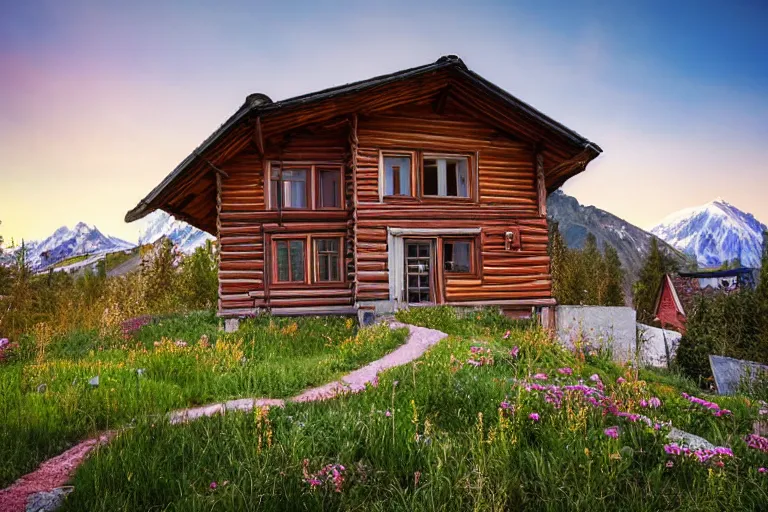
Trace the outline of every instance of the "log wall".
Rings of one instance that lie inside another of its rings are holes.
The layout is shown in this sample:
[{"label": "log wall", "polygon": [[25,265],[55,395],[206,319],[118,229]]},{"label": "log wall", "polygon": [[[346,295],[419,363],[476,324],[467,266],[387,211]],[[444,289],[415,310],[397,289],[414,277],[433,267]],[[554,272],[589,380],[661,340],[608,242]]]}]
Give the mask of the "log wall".
[{"label": "log wall", "polygon": [[[449,98],[443,114],[436,114],[430,104],[416,105],[359,119],[357,160],[357,231],[355,244],[358,248],[357,300],[383,300],[389,298],[389,275],[387,245],[387,227],[408,228],[482,228],[478,242],[480,272],[476,275],[446,275],[437,283],[445,302],[507,301],[533,305],[546,303],[551,297],[551,279],[547,249],[548,234],[546,218],[540,215],[535,167],[536,155],[532,146],[512,138],[459,112]],[[473,201],[450,198],[385,198],[382,203],[379,198],[379,150],[421,150],[439,153],[462,153],[471,155],[477,160],[478,175],[477,192]],[[521,250],[505,249],[505,233],[512,229],[520,230]]]}]

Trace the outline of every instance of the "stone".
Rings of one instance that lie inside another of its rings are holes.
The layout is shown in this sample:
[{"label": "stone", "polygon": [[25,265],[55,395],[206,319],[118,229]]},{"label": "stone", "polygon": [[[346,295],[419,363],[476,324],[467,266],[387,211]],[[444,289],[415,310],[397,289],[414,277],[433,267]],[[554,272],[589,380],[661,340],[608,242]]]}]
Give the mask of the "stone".
[{"label": "stone", "polygon": [[71,486],[67,486],[54,489],[51,491],[44,491],[33,493],[28,496],[25,510],[28,512],[51,512],[59,509],[63,504],[66,498],[75,488]]},{"label": "stone", "polygon": [[227,318],[224,322],[224,331],[227,333],[231,333],[235,332],[239,330],[239,326],[240,320],[237,318]]},{"label": "stone", "polygon": [[93,387],[98,387],[99,385],[99,377],[98,375],[94,377],[93,376],[90,380],[89,378],[88,384]]},{"label": "stone", "polygon": [[743,382],[749,381],[753,381],[761,374],[768,379],[768,366],[760,364],[755,362],[736,359],[722,356],[710,355],[709,358],[711,368],[714,376],[718,394],[724,395],[736,393]]},{"label": "stone", "polygon": [[673,427],[667,435],[667,438],[671,441],[676,443],[681,446],[686,446],[692,450],[707,449],[712,449],[716,447],[704,438],[695,435]]},{"label": "stone", "polygon": [[637,335],[636,312],[630,307],[574,306],[557,306],[555,316],[557,331],[557,337],[561,344],[572,350],[577,343],[583,343],[592,347],[610,351],[614,361],[623,363],[635,361],[637,349]]},{"label": "stone", "polygon": [[41,393],[45,393],[47,389],[47,384],[43,383],[39,385],[38,385],[36,389],[37,392],[43,394]]}]

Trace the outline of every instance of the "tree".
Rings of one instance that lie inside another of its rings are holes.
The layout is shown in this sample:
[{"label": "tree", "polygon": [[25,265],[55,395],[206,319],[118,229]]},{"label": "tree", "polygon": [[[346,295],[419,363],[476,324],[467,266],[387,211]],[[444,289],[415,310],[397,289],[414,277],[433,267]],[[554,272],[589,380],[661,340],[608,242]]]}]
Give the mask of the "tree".
[{"label": "tree", "polygon": [[605,284],[601,296],[601,304],[609,306],[621,306],[625,305],[624,293],[623,290],[624,274],[617,250],[612,245],[606,245],[604,248]]},{"label": "tree", "polygon": [[638,281],[633,285],[633,301],[637,314],[638,321],[642,323],[652,323],[654,318],[654,306],[664,275],[678,271],[678,265],[671,257],[660,250],[657,237],[652,237],[651,246],[640,273]]},{"label": "tree", "polygon": [[217,256],[214,250],[213,244],[209,239],[204,247],[197,248],[193,254],[184,258],[181,265],[180,286],[180,294],[185,306],[191,309],[205,309],[213,307],[217,303],[218,293],[218,267]]},{"label": "tree", "polygon": [[603,257],[598,247],[596,238],[594,234],[589,233],[586,238],[584,248],[579,255],[580,257],[579,265],[583,274],[583,288],[581,291],[581,303],[587,305],[602,305],[600,289],[604,278],[604,264]]}]

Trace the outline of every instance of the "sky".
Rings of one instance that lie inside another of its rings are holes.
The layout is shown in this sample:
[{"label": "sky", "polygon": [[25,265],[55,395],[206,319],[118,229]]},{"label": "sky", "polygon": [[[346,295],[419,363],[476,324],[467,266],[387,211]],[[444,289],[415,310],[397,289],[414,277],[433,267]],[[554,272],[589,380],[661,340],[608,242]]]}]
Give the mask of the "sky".
[{"label": "sky", "polygon": [[470,1],[306,2],[146,1],[0,1],[0,235],[9,240],[45,238],[61,225],[95,224],[102,232],[136,242],[142,223],[124,224],[123,216],[235,110],[249,93],[262,92],[276,100],[435,61],[440,55],[457,54],[473,70],[603,147],[604,153],[580,175],[565,183],[564,192],[648,229],[669,213],[721,197],[768,224],[768,2],[652,1]]}]

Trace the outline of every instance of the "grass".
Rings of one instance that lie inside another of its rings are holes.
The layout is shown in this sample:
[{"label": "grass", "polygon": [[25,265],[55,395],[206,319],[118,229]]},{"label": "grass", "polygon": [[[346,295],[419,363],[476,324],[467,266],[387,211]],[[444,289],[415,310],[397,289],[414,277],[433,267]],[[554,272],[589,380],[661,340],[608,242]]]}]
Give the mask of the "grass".
[{"label": "grass", "polygon": [[[47,458],[63,451],[73,443],[99,431],[125,425],[175,408],[240,397],[288,397],[308,387],[324,384],[389,352],[405,340],[406,330],[391,331],[385,325],[359,330],[351,319],[325,318],[282,319],[263,317],[247,321],[236,334],[224,334],[218,331],[218,321],[211,312],[184,316],[171,316],[142,327],[128,339],[100,336],[95,332],[76,332],[63,338],[51,340],[44,353],[25,361],[19,361],[0,367],[0,460],[0,487],[5,486]],[[88,381],[99,376],[99,387],[92,387]]]},{"label": "grass", "polygon": [[[768,455],[746,447],[743,439],[757,415],[758,405],[743,397],[708,397],[733,412],[721,418],[681,397],[681,389],[694,389],[691,383],[674,374],[635,370],[615,365],[599,355],[566,352],[538,329],[486,311],[460,315],[446,308],[413,310],[399,315],[401,320],[433,327],[444,327],[451,335],[417,361],[382,374],[378,384],[363,393],[316,404],[289,404],[284,408],[211,418],[183,426],[171,426],[163,421],[141,421],[91,458],[77,473],[66,510],[563,510],[761,510],[768,501],[768,475],[757,470],[768,465]],[[718,456],[705,463],[665,453],[667,425],[660,429],[609,413],[606,405],[646,415],[652,423],[669,423],[733,449],[735,457]],[[561,397],[560,407],[532,385],[573,384],[580,380],[597,387],[591,375],[599,374],[606,397],[601,407],[591,406],[577,391]],[[643,407],[641,400],[659,397],[660,408]],[[609,437],[604,430],[618,426],[618,438]],[[542,372],[546,381],[532,378]]]}]

